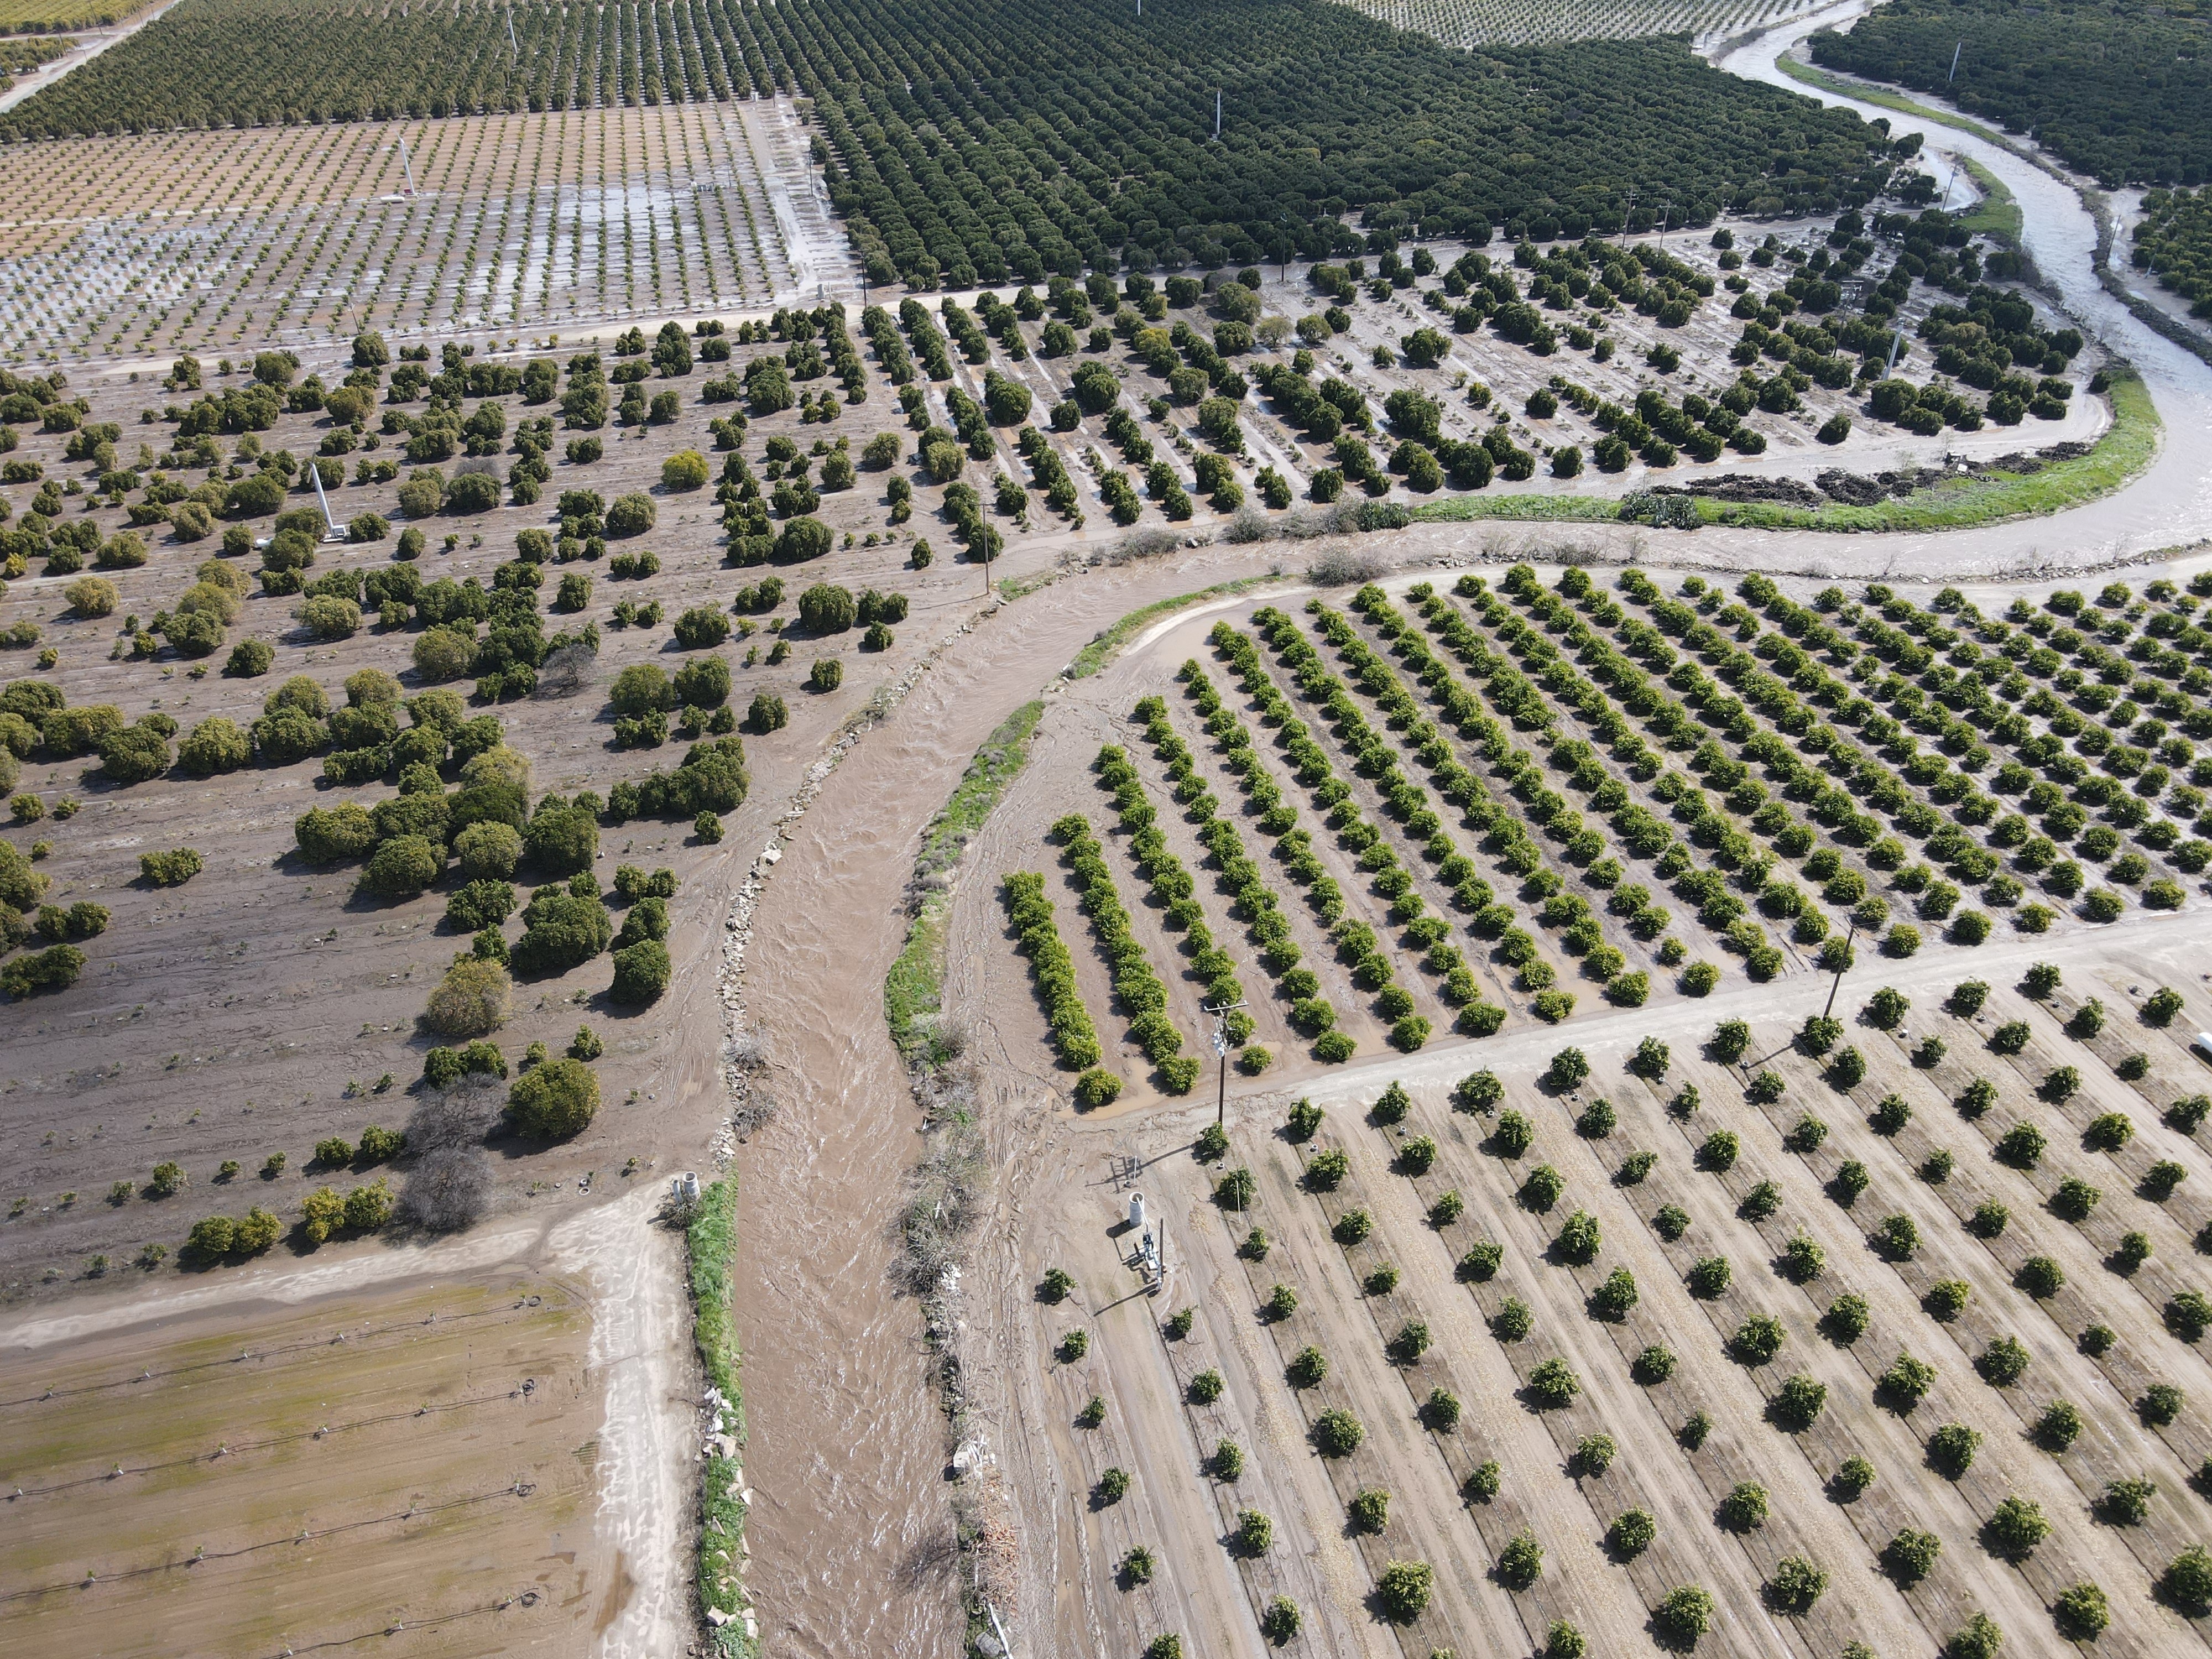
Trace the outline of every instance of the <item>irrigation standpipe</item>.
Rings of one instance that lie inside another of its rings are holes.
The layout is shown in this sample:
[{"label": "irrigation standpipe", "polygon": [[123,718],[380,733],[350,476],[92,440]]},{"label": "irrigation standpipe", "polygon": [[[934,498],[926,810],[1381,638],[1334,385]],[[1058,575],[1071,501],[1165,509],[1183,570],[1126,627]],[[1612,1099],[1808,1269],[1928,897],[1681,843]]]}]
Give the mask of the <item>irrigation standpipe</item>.
[{"label": "irrigation standpipe", "polygon": [[311,477],[313,480],[325,527],[325,542],[342,540],[342,533],[331,513],[320,475],[319,468],[313,458],[310,458],[308,464]]}]

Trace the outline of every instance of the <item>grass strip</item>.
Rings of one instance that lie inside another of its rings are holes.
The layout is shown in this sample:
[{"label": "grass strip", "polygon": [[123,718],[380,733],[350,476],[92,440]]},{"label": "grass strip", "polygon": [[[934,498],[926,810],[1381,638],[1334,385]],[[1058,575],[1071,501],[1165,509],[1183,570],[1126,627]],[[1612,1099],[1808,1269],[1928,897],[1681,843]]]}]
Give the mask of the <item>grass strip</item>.
[{"label": "grass strip", "polygon": [[1102,671],[1145,626],[1161,617],[1211,599],[1239,595],[1280,578],[1265,575],[1231,580],[1197,591],[1159,600],[1128,613],[1099,634],[1079,653],[1066,674],[1070,680],[1088,678]]},{"label": "grass strip", "polygon": [[[1042,701],[1032,701],[1018,708],[985,740],[948,799],[926,828],[915,868],[917,880],[927,881],[951,866],[986,820],[1028,758],[1031,737],[1045,709]],[[886,1019],[895,1042],[909,1066],[934,1066],[942,1059],[933,1051],[933,1017],[940,1011],[950,893],[940,889],[929,891],[915,912],[902,950],[886,975],[884,995]]]},{"label": "grass strip", "polygon": [[1492,520],[1553,521],[1613,522],[1620,520],[1620,498],[1604,496],[1556,495],[1522,492],[1494,495],[1465,495],[1426,503],[1412,509],[1415,522],[1453,522]]},{"label": "grass strip", "polygon": [[1958,216],[1953,222],[1972,233],[1984,234],[2009,247],[2018,249],[2024,221],[2023,213],[2012,192],[1996,175],[1972,158],[1961,155],[1959,159],[1985,198],[1970,212]]},{"label": "grass strip", "polygon": [[[1948,480],[1903,497],[1869,506],[1833,503],[1813,509],[1769,503],[1723,502],[1696,495],[1689,497],[1704,524],[1761,529],[1873,532],[1961,529],[2062,512],[2112,494],[2150,464],[2162,425],[2144,383],[2131,370],[2114,369],[2109,385],[2115,421],[2086,456],[2051,465],[2033,474],[1996,473]],[[1417,522],[1449,522],[1492,519],[1630,521],[1620,499],[1519,495],[1492,497],[1465,495],[1425,504],[1413,512]]]},{"label": "grass strip", "polygon": [[2015,148],[2013,141],[2003,133],[1971,118],[1917,102],[1911,98],[1855,80],[1849,80],[1793,59],[1785,52],[1777,58],[1777,68],[1785,76],[1802,83],[1866,104],[1888,109],[1970,134],[2007,149]]},{"label": "grass strip", "polygon": [[[724,1400],[729,1435],[739,1445],[744,1442],[739,1357],[733,1326],[729,1265],[735,1244],[736,1182],[727,1176],[705,1188],[685,1232],[696,1341],[707,1378]],[[701,1607],[730,1616],[727,1623],[709,1622],[709,1652],[733,1659],[752,1659],[758,1644],[744,1632],[742,1615],[745,1602],[734,1568],[740,1555],[746,1515],[741,1495],[740,1466],[735,1458],[711,1452],[702,1478],[701,1527],[695,1568]]]}]

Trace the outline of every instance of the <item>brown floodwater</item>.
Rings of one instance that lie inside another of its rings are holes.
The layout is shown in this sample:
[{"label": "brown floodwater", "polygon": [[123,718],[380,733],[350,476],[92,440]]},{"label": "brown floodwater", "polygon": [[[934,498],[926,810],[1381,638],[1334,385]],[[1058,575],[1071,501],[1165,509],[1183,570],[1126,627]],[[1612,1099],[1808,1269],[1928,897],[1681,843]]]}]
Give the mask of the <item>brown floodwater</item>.
[{"label": "brown floodwater", "polygon": [[739,1152],[743,1200],[737,1297],[750,1440],[745,1474],[753,1492],[750,1580],[764,1643],[780,1653],[809,1655],[957,1653],[965,1632],[948,1509],[945,1432],[916,1302],[898,1293],[889,1272],[902,1177],[921,1152],[918,1116],[881,1010],[883,977],[904,940],[903,897],[921,832],[990,731],[1052,678],[1103,625],[1152,598],[1196,589],[1230,573],[1225,549],[1183,561],[1069,580],[1005,609],[955,646],[889,720],[861,739],[795,829],[758,912],[744,975],[748,1014],[766,1031],[776,1115]]}]

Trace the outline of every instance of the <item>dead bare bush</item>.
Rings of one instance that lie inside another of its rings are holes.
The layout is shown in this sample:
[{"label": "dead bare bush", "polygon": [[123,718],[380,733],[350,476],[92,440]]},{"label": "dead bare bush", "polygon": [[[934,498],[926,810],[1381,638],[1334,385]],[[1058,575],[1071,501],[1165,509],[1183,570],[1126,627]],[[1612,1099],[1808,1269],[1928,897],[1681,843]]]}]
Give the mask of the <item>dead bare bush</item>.
[{"label": "dead bare bush", "polygon": [[596,652],[583,641],[570,641],[551,649],[538,670],[534,696],[549,698],[571,696],[588,688],[594,678],[597,663]]},{"label": "dead bare bush", "polygon": [[1221,540],[1232,544],[1246,544],[1267,539],[1275,532],[1267,518],[1257,508],[1248,504],[1238,510],[1221,534]]},{"label": "dead bare bush", "polygon": [[489,1205],[492,1180],[489,1160],[482,1150],[452,1148],[425,1154],[410,1169],[399,1202],[399,1214],[408,1224],[431,1231],[459,1231],[480,1220]]},{"label": "dead bare bush", "polygon": [[447,1088],[425,1096],[410,1113],[406,1127],[406,1145],[412,1160],[399,1204],[400,1215],[410,1224],[432,1231],[457,1231],[476,1223],[489,1206],[493,1176],[483,1146],[499,1115],[503,1097],[498,1080],[484,1073],[470,1073]]},{"label": "dead bare bush", "polygon": [[732,1127],[739,1139],[744,1140],[772,1121],[780,1109],[780,1103],[772,1093],[756,1084],[744,1091],[741,1098],[733,1105],[731,1114]]},{"label": "dead bare bush", "polygon": [[410,1112],[405,1128],[405,1144],[410,1152],[419,1156],[431,1152],[482,1146],[499,1117],[505,1095],[501,1081],[488,1073],[471,1072],[445,1088],[425,1094]]},{"label": "dead bare bush", "polygon": [[1392,572],[1393,563],[1376,554],[1345,544],[1323,550],[1308,568],[1308,579],[1316,586],[1326,587],[1355,586],[1380,580]]},{"label": "dead bare bush", "polygon": [[926,1156],[908,1174],[908,1195],[900,1222],[900,1248],[895,1270],[908,1289],[923,1296],[945,1289],[961,1259],[963,1243],[979,1218],[979,1197],[988,1182],[988,1167],[975,1109],[978,1078],[971,1060],[955,1060],[925,1074],[916,1085],[917,1096],[932,1126]]},{"label": "dead bare bush", "polygon": [[1183,538],[1172,532],[1157,527],[1147,527],[1132,532],[1114,547],[1101,555],[1101,562],[1111,567],[1159,556],[1176,551],[1183,545]]},{"label": "dead bare bush", "polygon": [[726,1065],[737,1073],[750,1073],[764,1070],[770,1063],[766,1034],[759,1025],[754,1024],[734,1031],[726,1038],[723,1047],[723,1058]]}]

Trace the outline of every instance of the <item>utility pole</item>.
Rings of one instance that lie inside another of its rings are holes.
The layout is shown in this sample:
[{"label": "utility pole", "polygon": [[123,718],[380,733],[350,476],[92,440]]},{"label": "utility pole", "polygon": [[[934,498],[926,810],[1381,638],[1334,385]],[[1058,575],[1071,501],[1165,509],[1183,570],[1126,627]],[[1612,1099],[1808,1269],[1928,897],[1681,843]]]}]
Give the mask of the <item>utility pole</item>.
[{"label": "utility pole", "polygon": [[[1839,965],[1835,974],[1827,1001],[1823,1012],[1823,1020],[1832,1017],[1833,1006],[1845,966]],[[1845,944],[1845,957],[1838,960],[1847,963],[1858,925],[1856,917],[1852,922]]]},{"label": "utility pole", "polygon": [[325,539],[337,539],[341,532],[331,513],[315,458],[310,458],[307,464],[315,488],[325,526]]},{"label": "utility pole", "polygon": [[1963,41],[1961,39],[1954,48],[1954,56],[1947,81],[1947,86],[1954,82],[1956,74],[1963,48]]},{"label": "utility pole", "polygon": [[1211,1042],[1218,1056],[1217,1127],[1225,1127],[1225,1077],[1229,1043],[1225,1021],[1228,1014],[1246,1006],[1242,999],[1237,1001],[1207,1008],[1203,1011],[1213,1016],[1215,1023]]}]

